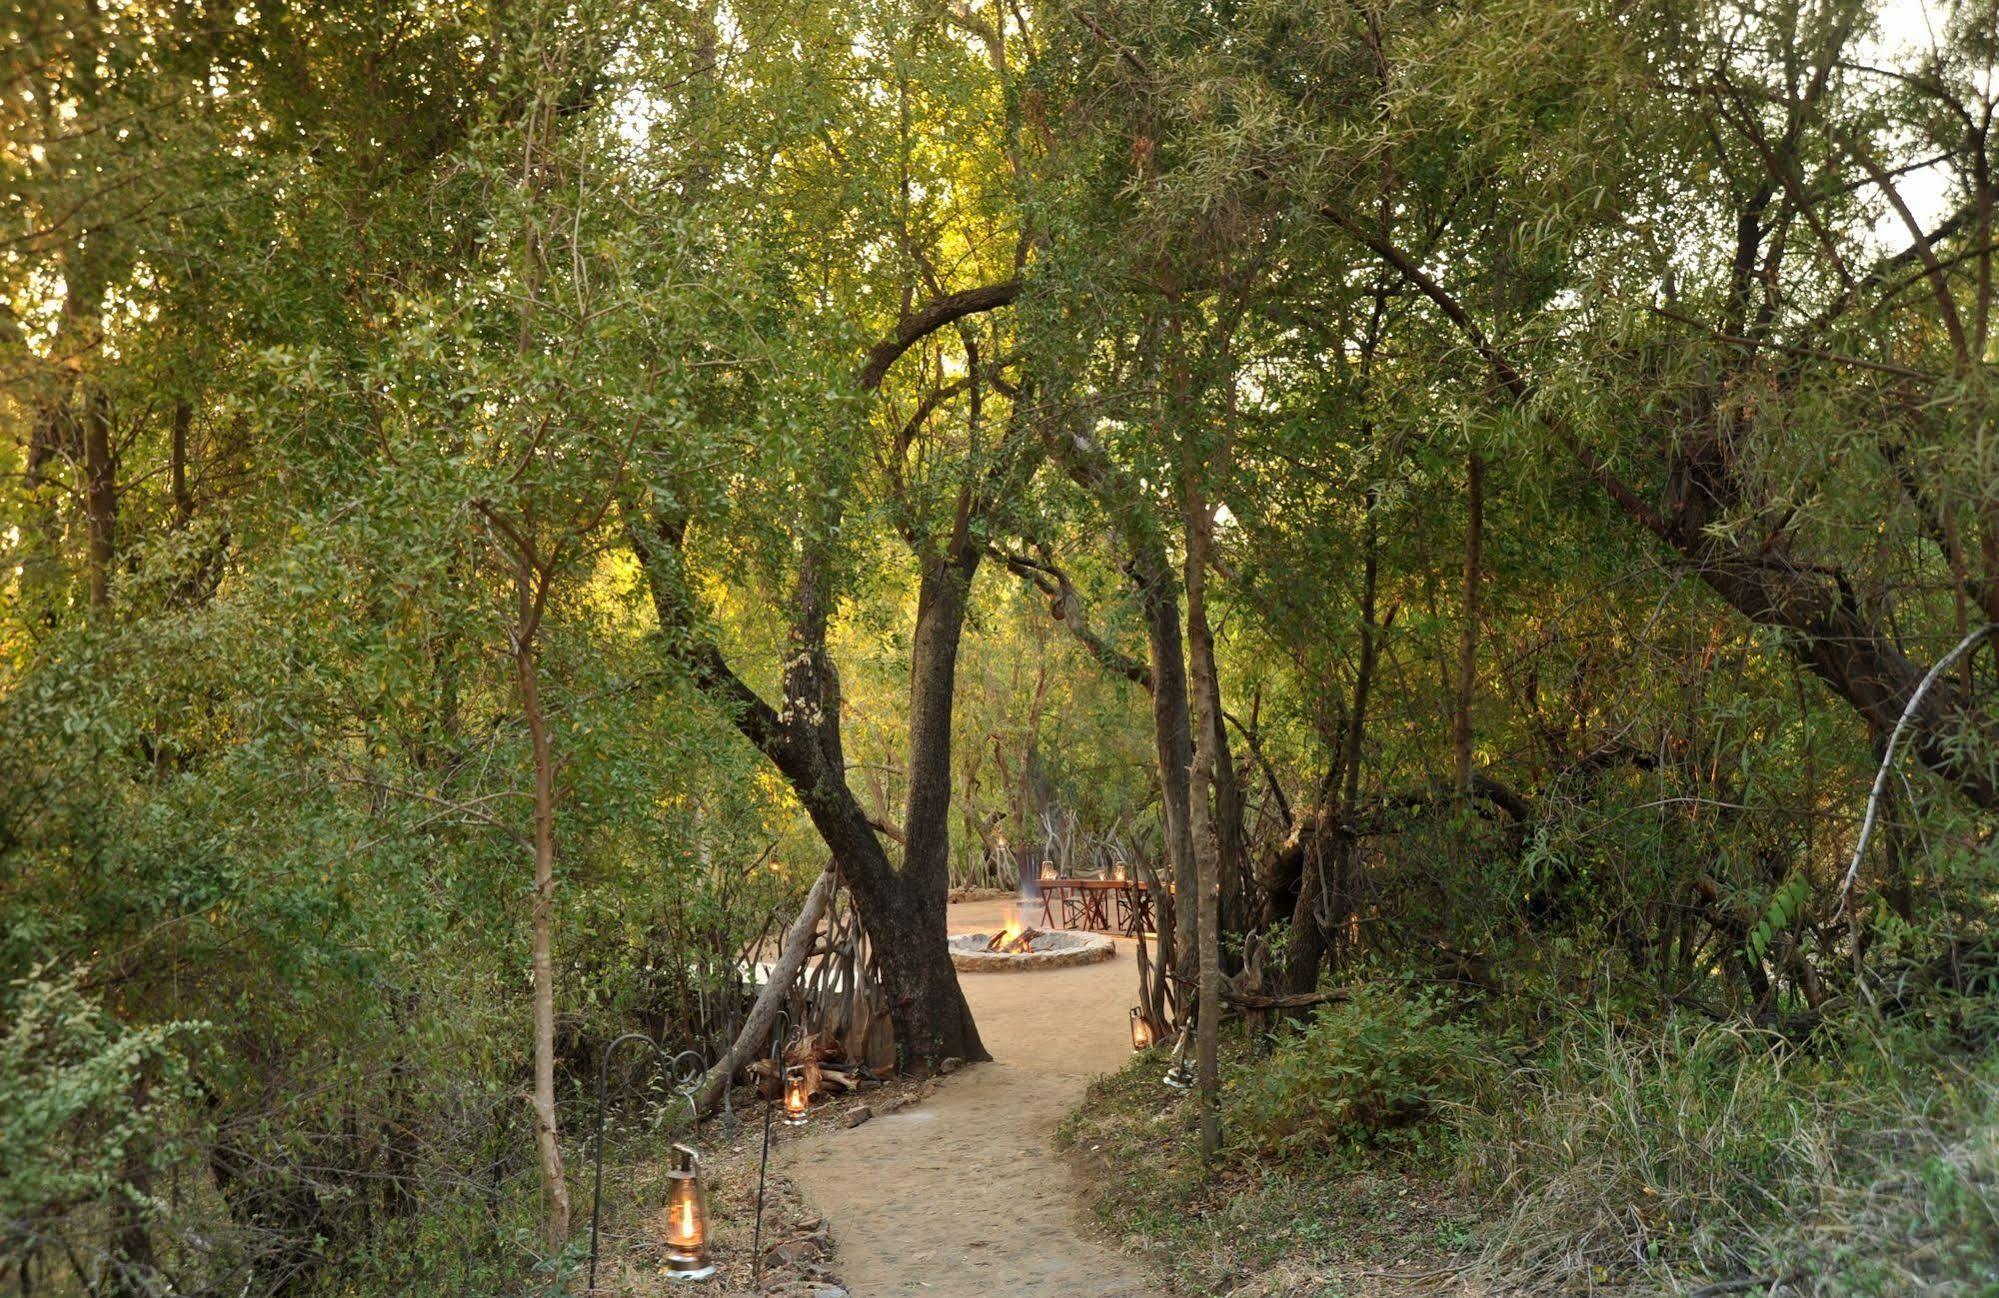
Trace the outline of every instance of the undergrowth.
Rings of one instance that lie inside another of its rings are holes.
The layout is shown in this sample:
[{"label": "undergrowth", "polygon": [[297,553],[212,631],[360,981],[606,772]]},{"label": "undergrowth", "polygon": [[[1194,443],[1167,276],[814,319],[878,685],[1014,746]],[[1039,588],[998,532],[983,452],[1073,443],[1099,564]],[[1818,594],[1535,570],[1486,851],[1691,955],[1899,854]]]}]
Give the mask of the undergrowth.
[{"label": "undergrowth", "polygon": [[[1225,1147],[1211,1177],[1202,1178],[1192,1132],[1194,1102],[1161,1086],[1156,1051],[1098,1085],[1063,1134],[1101,1167],[1102,1211],[1115,1228],[1153,1244],[1184,1292],[1296,1296],[1426,1292],[1675,1294],[1695,1291],[1829,1295],[1999,1295],[1999,1006],[1980,998],[1941,994],[1891,1017],[1853,1011],[1802,1039],[1676,1012],[1643,1017],[1599,1003],[1455,1005],[1420,992],[1369,988],[1258,1045],[1231,1037],[1223,1080]],[[1506,1024],[1540,1023],[1531,1041]]]}]

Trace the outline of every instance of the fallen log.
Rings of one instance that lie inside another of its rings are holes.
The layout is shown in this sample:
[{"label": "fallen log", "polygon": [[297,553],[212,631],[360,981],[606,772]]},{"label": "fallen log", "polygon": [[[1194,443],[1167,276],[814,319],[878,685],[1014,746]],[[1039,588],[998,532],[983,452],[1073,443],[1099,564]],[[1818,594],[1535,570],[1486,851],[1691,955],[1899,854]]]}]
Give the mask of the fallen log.
[{"label": "fallen log", "polygon": [[1232,991],[1225,988],[1222,993],[1222,1001],[1238,1008],[1254,1010],[1284,1010],[1305,1008],[1324,1003],[1344,1001],[1350,998],[1352,989],[1344,988],[1306,993],[1267,995]]}]

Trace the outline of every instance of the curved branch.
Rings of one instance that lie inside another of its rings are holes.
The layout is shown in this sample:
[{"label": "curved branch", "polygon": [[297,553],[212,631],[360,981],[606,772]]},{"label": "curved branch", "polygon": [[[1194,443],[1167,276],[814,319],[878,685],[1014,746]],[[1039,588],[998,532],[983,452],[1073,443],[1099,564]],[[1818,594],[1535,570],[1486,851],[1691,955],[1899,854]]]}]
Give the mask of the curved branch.
[{"label": "curved branch", "polygon": [[967,316],[998,309],[1014,302],[1020,293],[1021,283],[1017,278],[952,294],[935,300],[902,320],[890,335],[871,347],[856,373],[856,384],[864,391],[876,391],[897,359],[928,335]]}]

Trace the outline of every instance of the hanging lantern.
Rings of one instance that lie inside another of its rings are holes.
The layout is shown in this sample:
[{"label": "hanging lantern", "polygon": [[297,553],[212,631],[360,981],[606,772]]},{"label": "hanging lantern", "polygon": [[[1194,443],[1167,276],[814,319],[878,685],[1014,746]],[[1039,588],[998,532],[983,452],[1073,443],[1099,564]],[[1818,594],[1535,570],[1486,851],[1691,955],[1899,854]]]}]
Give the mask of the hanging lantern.
[{"label": "hanging lantern", "polygon": [[785,1124],[791,1126],[805,1126],[809,1109],[809,1099],[803,1070],[795,1067],[787,1072],[784,1092]]},{"label": "hanging lantern", "polygon": [[1153,1044],[1154,1038],[1152,1027],[1139,1008],[1135,1007],[1130,1010],[1130,1026],[1132,1049],[1134,1053],[1142,1051]]},{"label": "hanging lantern", "polygon": [[666,1208],[666,1233],[663,1275],[670,1280],[685,1282],[704,1280],[715,1274],[716,1267],[707,1260],[707,1223],[705,1198],[700,1180],[698,1155],[691,1147],[676,1142],[672,1148],[673,1162],[668,1171],[669,1187]]}]

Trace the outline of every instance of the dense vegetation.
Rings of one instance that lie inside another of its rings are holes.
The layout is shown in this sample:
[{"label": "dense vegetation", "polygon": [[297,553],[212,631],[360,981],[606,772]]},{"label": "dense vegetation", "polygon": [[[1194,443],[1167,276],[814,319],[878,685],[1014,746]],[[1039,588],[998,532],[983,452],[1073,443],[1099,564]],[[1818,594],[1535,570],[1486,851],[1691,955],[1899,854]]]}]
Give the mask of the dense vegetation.
[{"label": "dense vegetation", "polygon": [[[0,51],[0,1270],[25,1293],[522,1293],[568,1283],[579,1247],[569,1195],[599,1051],[624,1029],[714,1047],[736,957],[832,858],[874,943],[905,1069],[983,1052],[939,939],[953,882],[1011,882],[1021,860],[1118,856],[1178,884],[1149,1016],[1192,1033],[1203,1091],[1141,1194],[1143,1232],[1222,1237],[1250,1182],[1296,1220],[1359,1168],[1422,1168],[1472,1205],[1485,1266],[1536,1285],[1815,1284],[1835,1292],[1990,1291],[1999,1254],[1993,820],[1999,793],[1999,348],[1993,320],[1999,9],[1971,0],[1886,16],[1853,0],[1148,0],[1040,7],[995,0],[513,0],[317,5],[12,0]],[[1116,1139],[1163,1128],[1126,1078]]]}]

